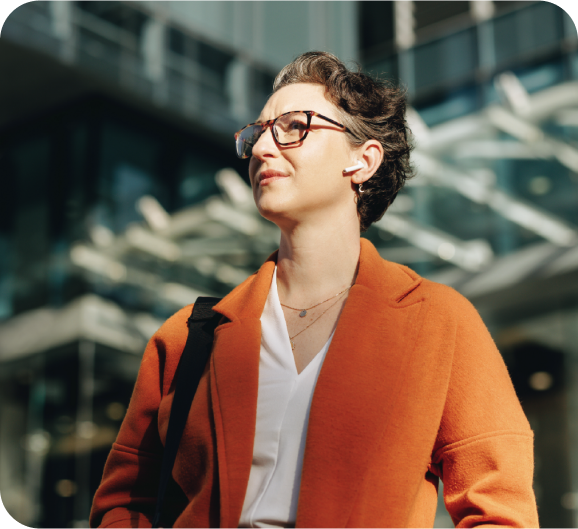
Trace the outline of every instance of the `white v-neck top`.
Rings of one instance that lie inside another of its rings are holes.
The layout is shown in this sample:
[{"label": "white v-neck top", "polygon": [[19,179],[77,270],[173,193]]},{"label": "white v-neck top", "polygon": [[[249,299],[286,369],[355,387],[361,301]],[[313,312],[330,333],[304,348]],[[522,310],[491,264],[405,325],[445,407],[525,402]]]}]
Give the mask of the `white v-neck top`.
[{"label": "white v-neck top", "polygon": [[299,375],[297,371],[282,308],[278,297],[275,268],[269,293],[261,318],[262,333],[260,355],[256,429],[251,469],[239,527],[294,527],[295,525],[309,413],[314,390],[321,367],[335,331],[331,335],[322,349]]}]

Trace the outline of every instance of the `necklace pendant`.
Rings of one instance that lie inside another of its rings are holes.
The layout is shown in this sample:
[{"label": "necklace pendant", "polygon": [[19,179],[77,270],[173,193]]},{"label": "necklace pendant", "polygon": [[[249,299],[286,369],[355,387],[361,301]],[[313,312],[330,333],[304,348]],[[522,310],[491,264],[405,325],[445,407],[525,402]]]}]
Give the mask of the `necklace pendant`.
[{"label": "necklace pendant", "polygon": [[293,351],[295,349],[295,345],[293,341],[291,340],[290,339],[291,346]]},{"label": "necklace pendant", "polygon": [[306,316],[307,312],[306,310],[302,310],[299,314],[300,317],[302,318]]}]

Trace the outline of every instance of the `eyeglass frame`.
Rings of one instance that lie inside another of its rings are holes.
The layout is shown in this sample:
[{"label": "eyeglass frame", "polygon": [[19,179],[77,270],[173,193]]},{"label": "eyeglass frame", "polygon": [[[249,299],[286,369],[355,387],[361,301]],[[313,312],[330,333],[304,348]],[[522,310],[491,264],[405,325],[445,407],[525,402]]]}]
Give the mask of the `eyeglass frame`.
[{"label": "eyeglass frame", "polygon": [[[271,127],[273,137],[276,143],[282,146],[286,146],[303,142],[311,129],[311,121],[313,116],[319,117],[329,122],[342,128],[344,132],[351,132],[348,128],[342,124],[315,111],[293,110],[282,114],[275,118],[264,122],[259,122],[250,123],[234,134],[235,141],[236,143],[240,134],[246,129],[255,125],[261,125],[263,130],[263,131],[259,138],[265,133],[266,128]],[[280,142],[276,136],[275,131],[275,124],[277,120],[286,115],[293,113],[300,113],[298,112],[306,114],[308,118],[305,133],[300,140],[284,143]],[[239,159],[246,159],[250,157],[248,156],[240,156]]]}]

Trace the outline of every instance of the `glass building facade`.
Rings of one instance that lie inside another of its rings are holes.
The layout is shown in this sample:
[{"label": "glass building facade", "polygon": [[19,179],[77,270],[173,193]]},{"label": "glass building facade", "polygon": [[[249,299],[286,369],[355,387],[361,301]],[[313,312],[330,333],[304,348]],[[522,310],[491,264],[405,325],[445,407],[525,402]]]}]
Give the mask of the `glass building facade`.
[{"label": "glass building facade", "polygon": [[[235,156],[232,134],[258,115],[279,69],[304,50],[321,49],[360,63],[364,70],[406,86],[410,107],[408,118],[415,137],[414,163],[417,174],[381,221],[365,233],[385,258],[406,264],[425,276],[455,287],[477,306],[503,355],[535,434],[536,463],[535,486],[542,526],[578,527],[578,86],[578,40],[573,22],[558,6],[541,1],[261,2],[99,2],[37,1],[16,8],[1,29],[0,54],[4,82],[0,83],[0,406],[0,489],[5,507],[18,522],[35,527],[84,527],[109,449],[126,410],[145,343],[167,317],[202,294],[222,297],[254,271],[278,245],[279,230],[257,213],[248,184],[247,165]],[[440,493],[436,527],[452,526]]]},{"label": "glass building facade", "polygon": [[[362,3],[367,23],[362,51],[365,67],[372,72],[392,71],[407,84],[409,97],[416,114],[412,126],[417,139],[414,157],[419,177],[406,191],[408,215],[417,231],[408,239],[405,226],[390,226],[391,239],[382,245],[384,257],[391,250],[394,261],[403,250],[402,239],[414,241],[413,255],[403,256],[408,264],[429,277],[454,286],[472,300],[481,313],[507,363],[523,407],[535,432],[536,469],[535,486],[541,523],[547,526],[577,526],[577,407],[576,290],[576,232],[578,208],[577,122],[570,119],[578,102],[576,27],[562,10],[548,2],[480,2],[415,2],[401,6],[397,3]],[[480,259],[476,267],[460,258],[460,249],[477,242]],[[452,526],[440,503],[437,523]],[[381,31],[375,20],[386,18],[392,21],[389,31]],[[439,258],[455,262],[455,269],[440,266]],[[443,234],[431,244],[418,240]],[[559,155],[564,149],[572,158]],[[426,251],[418,255],[414,246]]]}]

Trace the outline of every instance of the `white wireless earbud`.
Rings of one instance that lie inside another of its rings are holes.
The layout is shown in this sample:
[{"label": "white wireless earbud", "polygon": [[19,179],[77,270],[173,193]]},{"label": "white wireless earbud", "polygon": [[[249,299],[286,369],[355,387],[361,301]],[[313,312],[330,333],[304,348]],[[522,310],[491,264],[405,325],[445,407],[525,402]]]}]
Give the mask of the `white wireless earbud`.
[{"label": "white wireless earbud", "polygon": [[363,163],[358,160],[356,160],[356,165],[346,168],[342,171],[345,173],[351,172],[356,170],[364,168],[365,166]]}]

